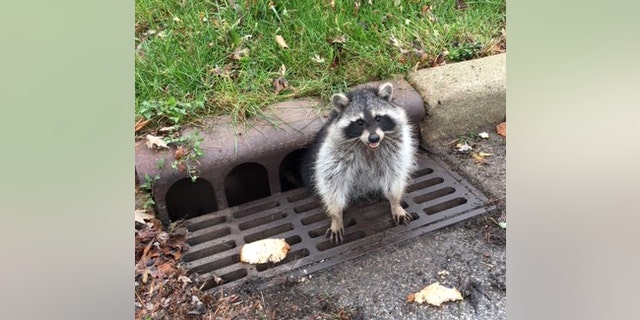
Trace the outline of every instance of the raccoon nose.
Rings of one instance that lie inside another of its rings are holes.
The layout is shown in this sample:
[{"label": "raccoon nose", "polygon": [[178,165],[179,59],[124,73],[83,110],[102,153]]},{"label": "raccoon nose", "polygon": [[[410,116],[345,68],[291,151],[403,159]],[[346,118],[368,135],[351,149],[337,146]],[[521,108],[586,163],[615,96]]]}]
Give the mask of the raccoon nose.
[{"label": "raccoon nose", "polygon": [[368,139],[369,143],[376,143],[380,141],[380,136],[378,134],[372,133],[374,134],[369,135]]}]

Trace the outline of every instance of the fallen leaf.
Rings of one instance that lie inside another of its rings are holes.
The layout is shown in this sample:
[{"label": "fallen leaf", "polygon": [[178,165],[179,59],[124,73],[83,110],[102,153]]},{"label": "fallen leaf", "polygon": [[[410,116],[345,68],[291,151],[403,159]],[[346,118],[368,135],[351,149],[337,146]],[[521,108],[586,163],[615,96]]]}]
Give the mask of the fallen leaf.
[{"label": "fallen leaf", "polygon": [[431,67],[434,67],[444,65],[446,64],[445,58],[448,53],[450,53],[446,49],[442,51],[434,59],[431,64]]},{"label": "fallen leaf", "polygon": [[312,58],[313,61],[317,63],[320,63],[321,64],[325,62],[325,59],[320,57],[320,56],[316,54],[315,56],[314,54],[314,58]]},{"label": "fallen leaf", "polygon": [[249,53],[249,51],[247,48],[241,49],[239,46],[231,55],[231,59],[235,60],[239,60],[241,59]]},{"label": "fallen leaf", "polygon": [[251,264],[258,264],[270,262],[277,263],[286,257],[286,255],[290,248],[289,244],[283,239],[263,239],[246,244],[242,246],[240,254],[240,261]]},{"label": "fallen leaf", "polygon": [[287,88],[288,88],[288,84],[287,80],[283,77],[279,77],[273,81],[274,93],[277,94],[278,94],[283,90]]},{"label": "fallen leaf", "polygon": [[140,118],[136,123],[134,128],[134,132],[136,132],[140,130],[150,121],[149,119],[145,120],[142,118]]},{"label": "fallen leaf", "polygon": [[280,35],[276,35],[275,38],[275,40],[280,47],[284,49],[287,48],[289,48],[286,42],[282,36]]},{"label": "fallen leaf", "polygon": [[462,0],[456,0],[456,3],[455,8],[459,10],[463,10],[467,8],[469,6]]},{"label": "fallen leaf", "polygon": [[337,44],[335,43],[344,44],[346,41],[347,43],[347,39],[346,36],[342,35],[338,36],[335,37],[331,38],[330,38],[328,42],[332,44]]},{"label": "fallen leaf", "polygon": [[499,222],[498,224],[502,229],[506,229],[506,227],[507,223],[505,222]]},{"label": "fallen leaf", "polygon": [[493,155],[494,154],[482,152],[480,152],[477,154],[481,157],[488,157]]},{"label": "fallen leaf", "polygon": [[154,146],[160,148],[168,148],[168,146],[166,142],[160,137],[154,136],[150,134],[149,133],[146,137],[147,142],[146,143],[147,147],[153,150]]},{"label": "fallen leaf", "polygon": [[161,132],[168,132],[176,130],[178,128],[175,126],[171,126],[167,127],[163,127],[158,130]]},{"label": "fallen leaf", "polygon": [[496,130],[498,134],[504,137],[506,137],[506,122],[502,122],[496,126]]},{"label": "fallen leaf", "polygon": [[175,153],[174,158],[177,161],[181,159],[189,153],[189,151],[183,146],[178,146]]},{"label": "fallen leaf", "polygon": [[135,212],[135,221],[141,223],[147,223],[145,222],[154,218],[154,215],[146,213],[146,210],[138,209],[136,209]]},{"label": "fallen leaf", "polygon": [[283,64],[282,64],[279,70],[279,72],[283,78],[285,76],[287,69],[285,65]]},{"label": "fallen leaf", "polygon": [[478,134],[481,138],[485,139],[489,138],[489,134],[486,132],[482,132]]},{"label": "fallen leaf", "polygon": [[464,152],[474,149],[466,142],[464,143],[457,143],[454,148],[459,152]]},{"label": "fallen leaf", "polygon": [[471,155],[473,159],[476,164],[484,164],[487,162],[486,157],[491,156],[491,154],[481,152],[479,153],[471,153]]},{"label": "fallen leaf", "polygon": [[421,304],[425,302],[432,305],[437,306],[441,306],[442,302],[463,300],[462,295],[458,289],[454,288],[448,288],[440,285],[439,282],[436,282],[426,287],[419,292],[410,294],[407,298],[408,302],[414,302]]}]

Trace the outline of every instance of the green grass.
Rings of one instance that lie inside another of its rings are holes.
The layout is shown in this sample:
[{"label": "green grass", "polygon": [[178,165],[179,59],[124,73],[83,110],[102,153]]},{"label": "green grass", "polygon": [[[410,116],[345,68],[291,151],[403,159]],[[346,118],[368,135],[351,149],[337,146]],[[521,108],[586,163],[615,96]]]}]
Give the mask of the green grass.
[{"label": "green grass", "polygon": [[[506,0],[469,1],[467,10],[455,9],[456,0],[412,1],[376,0],[361,0],[357,13],[353,1],[336,1],[333,9],[330,0],[264,1],[204,1],[136,0],[136,79],[136,117],[151,120],[145,129],[180,124],[205,115],[231,115],[234,121],[242,121],[260,114],[262,108],[275,102],[302,96],[317,95],[326,98],[333,93],[355,84],[397,76],[403,76],[415,68],[431,67],[432,61],[442,52],[447,52],[446,61],[452,62],[471,59],[490,54],[490,48],[502,34],[506,18]],[[276,94],[273,85],[274,80],[282,76],[281,65],[287,69],[284,75],[289,87]],[[280,34],[288,44],[288,49],[281,48],[273,38]],[[316,56],[325,62],[316,62]],[[430,4],[430,10],[423,9]]]}]

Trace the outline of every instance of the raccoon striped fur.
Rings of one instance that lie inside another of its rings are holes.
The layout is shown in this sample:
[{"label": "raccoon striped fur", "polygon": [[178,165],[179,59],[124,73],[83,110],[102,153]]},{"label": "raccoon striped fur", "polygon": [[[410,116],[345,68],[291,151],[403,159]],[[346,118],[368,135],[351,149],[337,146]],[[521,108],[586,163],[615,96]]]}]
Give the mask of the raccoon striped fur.
[{"label": "raccoon striped fur", "polygon": [[302,181],[320,197],[332,223],[325,233],[334,243],[342,243],[344,238],[343,212],[351,202],[359,198],[377,195],[386,197],[390,203],[392,216],[396,224],[409,222],[413,218],[401,207],[401,200],[415,163],[416,142],[405,111],[392,102],[393,86],[389,83],[385,83],[376,88],[361,89],[345,94],[339,93],[332,96],[333,108],[328,119],[313,141],[302,164]]}]

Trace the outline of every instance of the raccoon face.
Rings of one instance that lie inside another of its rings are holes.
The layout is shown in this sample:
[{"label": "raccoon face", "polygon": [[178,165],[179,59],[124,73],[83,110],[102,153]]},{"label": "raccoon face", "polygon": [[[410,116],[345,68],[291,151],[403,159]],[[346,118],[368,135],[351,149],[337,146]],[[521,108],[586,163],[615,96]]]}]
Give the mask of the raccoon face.
[{"label": "raccoon face", "polygon": [[343,136],[348,140],[356,140],[358,139],[372,149],[377,149],[384,139],[386,134],[394,131],[398,125],[396,120],[398,108],[389,101],[391,101],[392,87],[388,82],[375,89],[366,89],[353,92],[347,95],[341,94],[337,94],[333,96],[333,103],[339,114],[337,124],[342,130]]}]

